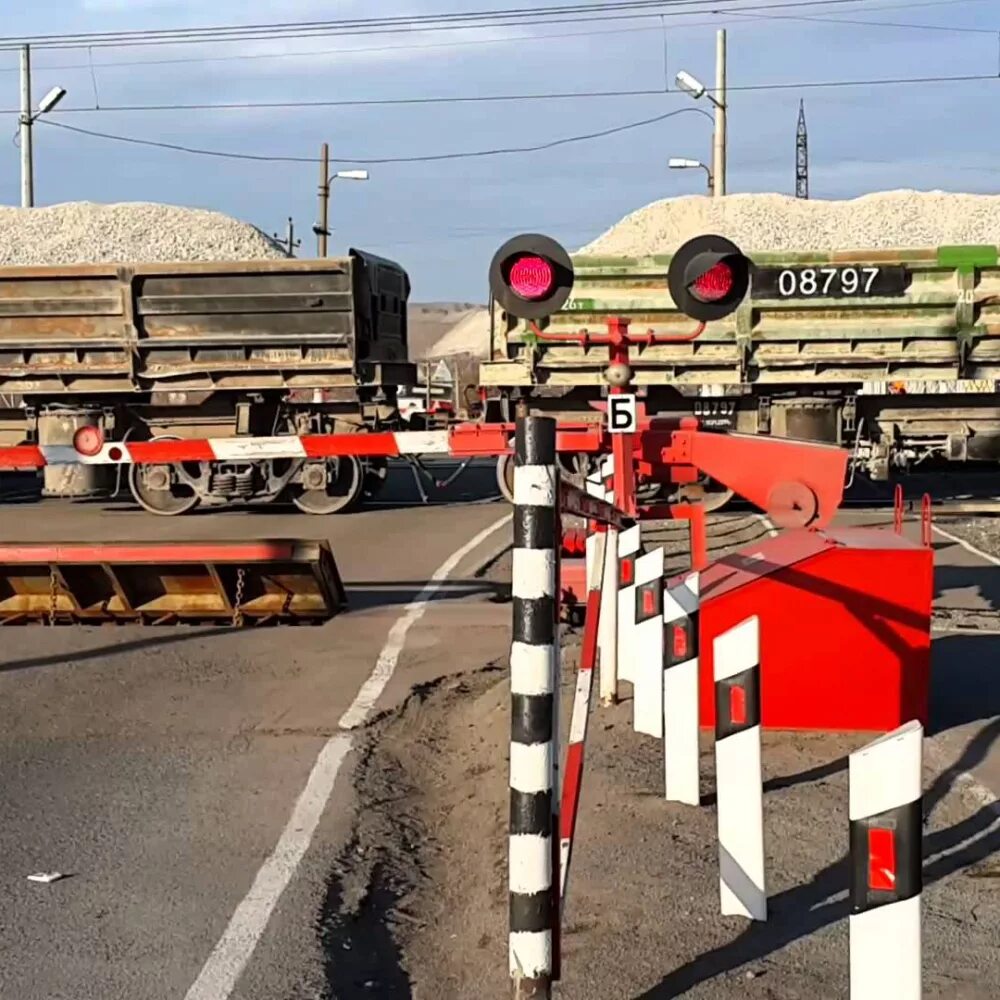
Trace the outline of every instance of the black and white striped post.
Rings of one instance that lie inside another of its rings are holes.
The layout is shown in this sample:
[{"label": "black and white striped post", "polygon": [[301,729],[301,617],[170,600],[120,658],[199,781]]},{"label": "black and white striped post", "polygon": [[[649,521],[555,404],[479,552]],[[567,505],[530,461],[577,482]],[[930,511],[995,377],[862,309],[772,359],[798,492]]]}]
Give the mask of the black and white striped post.
[{"label": "black and white striped post", "polygon": [[717,813],[720,867],[721,914],[743,916],[762,921],[767,920],[767,905],[763,832],[763,789],[761,765],[761,708],[759,620],[753,615],[715,638],[713,643],[715,710]]},{"label": "black and white striped post", "polygon": [[851,871],[850,957],[850,1000],[920,1000],[922,988],[921,951],[922,835],[922,761],[923,727],[915,720],[883,736],[849,756],[849,824]]},{"label": "black and white striped post", "polygon": [[555,700],[558,695],[557,611],[558,473],[556,463],[556,423],[551,418],[523,417],[516,424],[514,466],[514,530],[512,575],[513,627],[511,654],[511,707],[509,867],[509,965],[515,1000],[550,997],[558,956],[558,855],[558,792],[556,780],[558,755]]},{"label": "black and white striped post", "polygon": [[699,770],[699,636],[700,576],[695,571],[665,592],[663,614],[665,632],[664,647],[663,714],[664,744],[664,784],[666,800],[695,805],[700,803]]}]

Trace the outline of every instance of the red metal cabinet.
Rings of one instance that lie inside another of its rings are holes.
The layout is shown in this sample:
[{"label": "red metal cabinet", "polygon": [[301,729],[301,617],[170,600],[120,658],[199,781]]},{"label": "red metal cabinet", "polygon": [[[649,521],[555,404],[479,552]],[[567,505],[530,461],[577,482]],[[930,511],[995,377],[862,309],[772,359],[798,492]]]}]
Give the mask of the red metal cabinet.
[{"label": "red metal cabinet", "polygon": [[928,722],[931,608],[933,597],[933,550],[881,529],[829,529],[823,532],[791,531],[746,548],[709,566],[701,575],[700,648],[700,708],[702,725],[714,726],[713,638],[754,613],[760,617],[762,720],[764,727],[778,729],[888,731],[913,718]]}]

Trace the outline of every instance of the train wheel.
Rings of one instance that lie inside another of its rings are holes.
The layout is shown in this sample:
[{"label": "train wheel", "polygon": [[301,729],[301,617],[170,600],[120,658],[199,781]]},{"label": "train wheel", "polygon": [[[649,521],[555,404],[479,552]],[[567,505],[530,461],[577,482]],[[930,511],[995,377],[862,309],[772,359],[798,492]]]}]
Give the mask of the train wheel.
[{"label": "train wheel", "polygon": [[[303,471],[303,483],[292,500],[296,507],[305,514],[328,515],[344,512],[356,505],[362,495],[365,479],[363,466],[359,458],[348,456],[327,459],[325,471],[318,462],[307,464]],[[310,472],[317,485],[310,484]],[[320,483],[323,477],[319,474],[324,471],[326,482]]]},{"label": "train wheel", "polygon": [[[192,487],[183,483],[172,482],[171,465],[146,465],[134,464],[129,467],[128,479],[130,490],[137,503],[147,511],[162,516],[176,516],[188,512],[199,503],[199,496]],[[153,437],[151,441],[180,440],[175,435]],[[198,473],[197,463],[193,463],[192,476],[197,477]]]}]

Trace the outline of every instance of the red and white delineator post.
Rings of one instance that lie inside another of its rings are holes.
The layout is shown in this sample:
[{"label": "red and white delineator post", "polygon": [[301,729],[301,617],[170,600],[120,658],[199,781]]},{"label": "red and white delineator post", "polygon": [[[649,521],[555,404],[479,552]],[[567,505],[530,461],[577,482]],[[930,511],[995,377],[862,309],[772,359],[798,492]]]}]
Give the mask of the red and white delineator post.
[{"label": "red and white delineator post", "polygon": [[767,903],[763,830],[763,791],[761,758],[760,642],[758,619],[754,615],[713,639],[716,716],[716,770],[721,912],[762,921],[767,920]]},{"label": "red and white delineator post", "polygon": [[699,573],[689,573],[677,586],[665,589],[663,610],[664,628],[664,664],[662,693],[664,754],[664,786],[666,799],[692,805],[700,804],[699,758],[700,754],[699,736],[700,724],[699,697]]},{"label": "red and white delineator post", "polygon": [[641,525],[637,523],[632,527],[622,530],[618,537],[617,580],[617,652],[618,680],[634,683],[634,658],[633,637],[635,621],[635,576],[636,562],[641,552]]},{"label": "red and white delineator post", "polygon": [[919,1000],[922,995],[921,946],[922,838],[922,765],[923,727],[915,720],[883,736],[849,755],[849,824],[851,884],[850,947],[850,1000]]}]

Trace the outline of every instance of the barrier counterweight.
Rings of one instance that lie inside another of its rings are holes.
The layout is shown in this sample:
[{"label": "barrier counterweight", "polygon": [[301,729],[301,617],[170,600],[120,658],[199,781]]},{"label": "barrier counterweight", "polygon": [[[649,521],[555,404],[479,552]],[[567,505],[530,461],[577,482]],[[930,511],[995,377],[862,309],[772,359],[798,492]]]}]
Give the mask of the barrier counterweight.
[{"label": "barrier counterweight", "polygon": [[512,571],[513,627],[511,654],[510,830],[509,839],[509,964],[516,998],[550,997],[558,919],[557,894],[553,891],[557,854],[558,815],[555,779],[558,756],[555,703],[558,694],[556,606],[557,597],[558,475],[555,458],[556,424],[549,418],[527,417],[518,421],[515,435],[513,564]]},{"label": "barrier counterweight", "polygon": [[849,755],[849,824],[851,871],[850,962],[850,1000],[920,1000],[922,988],[921,953],[922,831],[922,755],[923,729],[919,722],[910,722]]}]

